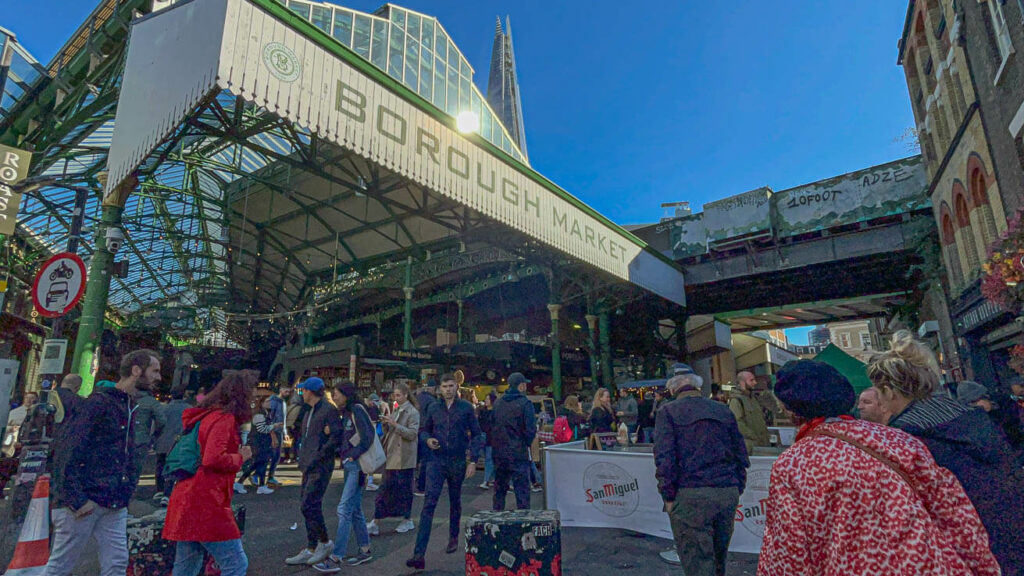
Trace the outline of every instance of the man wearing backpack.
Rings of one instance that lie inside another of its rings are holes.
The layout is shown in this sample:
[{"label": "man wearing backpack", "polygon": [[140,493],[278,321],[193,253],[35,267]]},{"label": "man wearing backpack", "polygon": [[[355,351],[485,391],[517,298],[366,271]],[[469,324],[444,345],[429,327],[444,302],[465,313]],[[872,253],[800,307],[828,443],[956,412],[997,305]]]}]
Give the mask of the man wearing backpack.
[{"label": "man wearing backpack", "polygon": [[54,537],[52,549],[44,574],[48,576],[70,576],[90,538],[94,538],[98,545],[102,576],[125,576],[129,559],[126,535],[127,507],[138,481],[134,460],[133,418],[135,409],[134,397],[140,391],[151,391],[160,381],[160,359],[155,351],[142,349],[123,356],[120,366],[120,379],[115,387],[97,387],[86,401],[82,403],[80,415],[67,423],[67,461],[62,470],[54,475],[54,498],[52,514]]},{"label": "man wearing backpack", "polygon": [[530,486],[529,477],[531,466],[531,457],[530,448],[536,434],[536,423],[535,412],[532,402],[523,394],[529,382],[522,373],[514,372],[508,378],[508,388],[503,396],[495,402],[492,430],[494,438],[493,449],[493,458],[495,465],[495,480],[493,502],[493,510],[498,511],[504,510],[506,497],[511,481],[515,495],[517,509],[528,509],[530,505]]}]

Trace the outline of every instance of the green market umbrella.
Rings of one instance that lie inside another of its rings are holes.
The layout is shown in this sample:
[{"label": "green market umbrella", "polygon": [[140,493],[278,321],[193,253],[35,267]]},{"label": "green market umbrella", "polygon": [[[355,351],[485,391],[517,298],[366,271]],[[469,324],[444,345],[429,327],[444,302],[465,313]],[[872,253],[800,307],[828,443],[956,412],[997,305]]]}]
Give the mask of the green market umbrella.
[{"label": "green market umbrella", "polygon": [[858,395],[864,390],[872,385],[866,373],[866,364],[858,360],[845,352],[833,344],[831,344],[817,355],[814,360],[829,364],[847,378]]}]

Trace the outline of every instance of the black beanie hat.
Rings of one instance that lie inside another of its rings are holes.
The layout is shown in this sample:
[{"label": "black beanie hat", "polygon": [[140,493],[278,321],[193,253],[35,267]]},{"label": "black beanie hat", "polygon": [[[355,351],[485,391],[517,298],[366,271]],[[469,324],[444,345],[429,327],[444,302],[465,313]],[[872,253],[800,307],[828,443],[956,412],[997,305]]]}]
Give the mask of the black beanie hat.
[{"label": "black beanie hat", "polygon": [[849,413],[855,404],[856,400],[853,388],[847,379],[832,366],[822,362],[807,360],[799,360],[786,363],[776,375],[775,396],[791,411],[802,418],[809,419],[820,417],[834,417]]}]

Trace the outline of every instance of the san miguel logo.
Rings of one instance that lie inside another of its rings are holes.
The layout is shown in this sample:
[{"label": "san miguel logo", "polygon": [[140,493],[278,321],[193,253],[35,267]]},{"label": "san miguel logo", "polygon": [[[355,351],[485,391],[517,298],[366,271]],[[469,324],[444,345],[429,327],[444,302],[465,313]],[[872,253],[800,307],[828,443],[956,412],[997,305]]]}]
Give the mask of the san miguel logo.
[{"label": "san miguel logo", "polygon": [[283,44],[278,42],[271,42],[264,46],[263,53],[263,61],[272,75],[284,82],[290,83],[298,79],[301,73],[301,64],[292,50]]},{"label": "san miguel logo", "polygon": [[586,502],[591,504],[599,511],[613,517],[626,517],[635,512],[639,505],[639,480],[624,469],[616,465],[605,462],[598,462],[589,466],[584,472],[583,487]]},{"label": "san miguel logo", "polygon": [[736,528],[741,528],[759,538],[763,538],[766,522],[766,515],[765,504],[768,499],[768,490],[770,478],[770,470],[756,470],[749,473],[746,487],[740,499],[735,512],[734,520]]}]

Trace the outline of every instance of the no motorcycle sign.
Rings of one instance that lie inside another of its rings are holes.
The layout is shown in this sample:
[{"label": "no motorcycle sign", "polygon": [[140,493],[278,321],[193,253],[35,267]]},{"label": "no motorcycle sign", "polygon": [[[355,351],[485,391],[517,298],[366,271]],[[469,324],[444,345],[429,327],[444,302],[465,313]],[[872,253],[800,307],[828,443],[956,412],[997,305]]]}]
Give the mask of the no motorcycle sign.
[{"label": "no motorcycle sign", "polygon": [[84,263],[80,257],[74,254],[66,252],[54,255],[43,266],[37,275],[32,290],[32,296],[35,307],[39,314],[45,317],[54,318],[64,315],[78,303],[84,292],[86,281],[86,272]]}]

